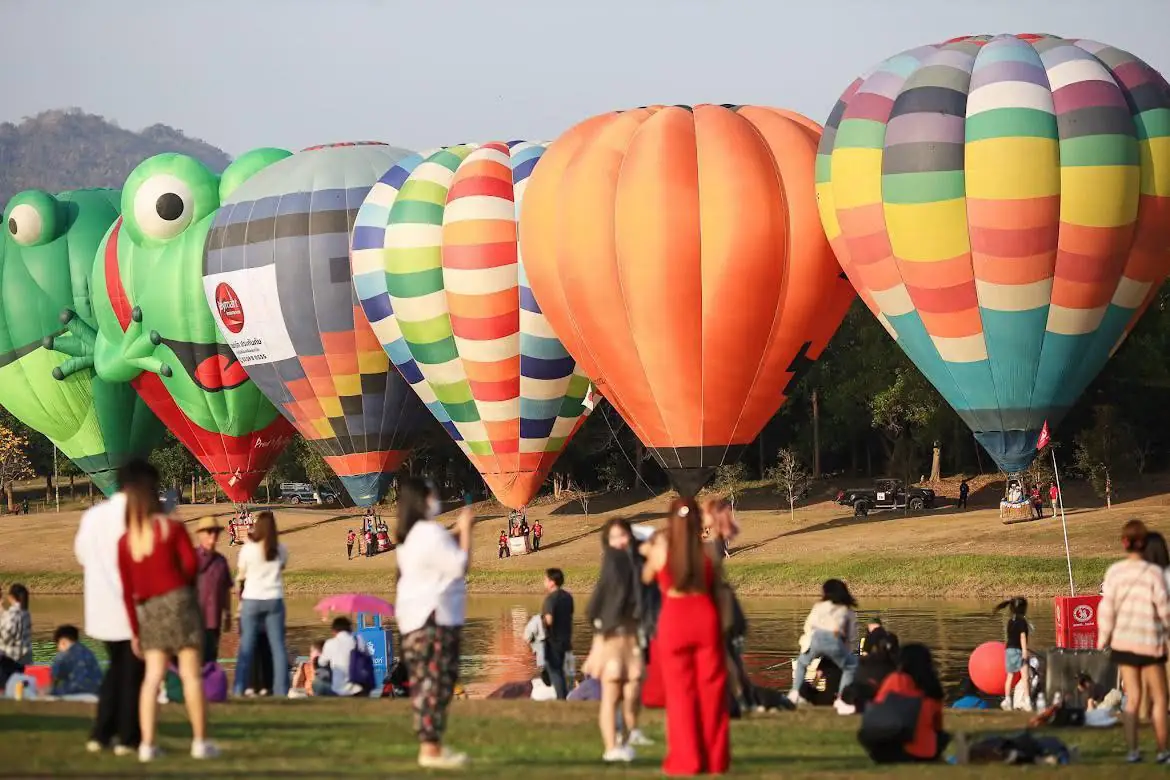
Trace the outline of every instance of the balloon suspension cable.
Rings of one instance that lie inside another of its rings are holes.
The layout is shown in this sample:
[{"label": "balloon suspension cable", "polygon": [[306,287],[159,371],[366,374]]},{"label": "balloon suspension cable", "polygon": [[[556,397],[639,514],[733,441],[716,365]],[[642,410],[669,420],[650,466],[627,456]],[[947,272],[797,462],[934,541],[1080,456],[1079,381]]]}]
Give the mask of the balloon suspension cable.
[{"label": "balloon suspension cable", "polygon": [[[610,432],[613,440],[617,445],[619,450],[630,467],[635,477],[636,483],[639,482],[645,487],[650,495],[655,495],[655,491],[644,480],[630,457],[625,452],[617,435],[608,418],[607,409],[601,409],[602,417],[605,421]],[[623,419],[623,424],[627,425]]]},{"label": "balloon suspension cable", "polygon": [[1055,454],[1055,446],[1049,445],[1054,471],[1054,478],[1056,483],[1058,500],[1061,516],[1064,542],[1070,587],[1070,595],[1075,597],[1075,583],[1071,563],[1071,556],[1068,539],[1066,515],[1063,500],[1063,491],[1060,483],[1059,476]]}]

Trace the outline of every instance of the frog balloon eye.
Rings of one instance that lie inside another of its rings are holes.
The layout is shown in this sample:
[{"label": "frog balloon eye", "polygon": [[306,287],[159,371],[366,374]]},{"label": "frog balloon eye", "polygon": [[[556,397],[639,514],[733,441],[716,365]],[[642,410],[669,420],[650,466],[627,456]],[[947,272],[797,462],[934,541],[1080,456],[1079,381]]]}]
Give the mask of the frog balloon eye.
[{"label": "frog balloon eye", "polygon": [[170,174],[155,174],[142,183],[134,197],[134,218],[143,234],[152,239],[165,240],[176,237],[190,225],[195,215],[196,207],[192,190],[184,181]]},{"label": "frog balloon eye", "polygon": [[19,245],[29,247],[46,243],[56,238],[56,206],[55,199],[47,193],[34,190],[16,196],[6,215],[5,228],[13,240]]}]

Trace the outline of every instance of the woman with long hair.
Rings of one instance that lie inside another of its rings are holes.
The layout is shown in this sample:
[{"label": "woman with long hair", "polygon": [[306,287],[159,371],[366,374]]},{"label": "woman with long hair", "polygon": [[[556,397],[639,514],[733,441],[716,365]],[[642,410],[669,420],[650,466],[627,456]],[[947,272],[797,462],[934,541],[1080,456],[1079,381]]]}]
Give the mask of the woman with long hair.
[{"label": "woman with long hair", "polygon": [[1167,749],[1167,643],[1170,613],[1165,574],[1159,567],[1143,559],[1149,532],[1143,522],[1133,519],[1122,527],[1122,544],[1127,556],[1110,566],[1106,573],[1102,589],[1102,598],[1098,612],[1098,649],[1110,648],[1112,661],[1119,668],[1126,697],[1123,721],[1128,750],[1127,761],[1133,764],[1142,761],[1139,746],[1139,713],[1147,691],[1151,700],[1151,711],[1158,752],[1156,758],[1157,763],[1170,763],[1170,753]]},{"label": "woman with long hair", "polygon": [[441,512],[441,497],[432,483],[404,475],[398,479],[398,517],[396,530],[398,579],[395,607],[405,662],[410,676],[410,691],[415,730],[420,743],[418,763],[423,768],[456,769],[467,764],[467,756],[444,747],[442,741],[446,726],[446,712],[453,695],[459,672],[461,631],[466,611],[466,580],[471,550],[472,510],[465,506],[459,511],[453,534],[435,519]]},{"label": "woman with long hair", "polygon": [[11,674],[23,672],[26,666],[32,663],[31,632],[31,618],[29,610],[29,590],[22,584],[16,583],[10,586],[6,598],[7,606],[0,614],[0,691],[2,691]]},{"label": "woman with long hair", "polygon": [[249,539],[240,552],[237,561],[237,581],[240,586],[240,642],[234,686],[236,695],[243,695],[252,682],[252,669],[262,627],[269,643],[273,675],[272,694],[277,697],[287,697],[289,689],[289,666],[285,640],[286,626],[286,611],[284,602],[283,573],[288,561],[288,550],[279,540],[279,534],[274,514],[270,510],[257,513]]},{"label": "woman with long hair", "polygon": [[[872,712],[868,711],[858,737],[876,763],[885,763],[938,761],[952,738],[943,729],[943,691],[928,648],[921,644],[909,644],[901,649],[897,669],[885,678],[875,698]],[[903,715],[906,710],[896,709],[887,700],[890,696],[918,700],[917,717],[913,723],[905,723],[904,733],[911,735],[907,741],[888,741],[871,739],[870,724]]]},{"label": "woman with long hair", "polygon": [[183,524],[164,515],[157,492],[138,482],[122,486],[126,501],[126,531],[119,542],[118,561],[125,606],[132,631],[132,646],[134,653],[145,660],[145,673],[139,699],[141,738],[138,748],[139,761],[150,762],[159,756],[156,740],[156,715],[158,690],[165,678],[169,660],[176,655],[185,703],[193,734],[191,757],[198,759],[215,758],[219,751],[207,738],[206,712],[202,679],[202,660],[204,628],[195,588],[198,560],[188,532]]},{"label": "woman with long hair", "polygon": [[815,604],[806,618],[800,642],[801,652],[796,661],[789,698],[795,704],[801,703],[800,689],[809,666],[815,658],[827,658],[837,665],[842,671],[835,707],[840,714],[854,714],[855,707],[844,702],[839,695],[852,683],[858,664],[858,657],[852,650],[858,633],[856,611],[857,603],[844,582],[838,579],[829,579],[822,584],[822,599]]},{"label": "woman with long hair", "polygon": [[[651,744],[637,727],[643,659],[638,636],[641,600],[640,562],[633,544],[633,530],[625,518],[612,518],[602,531],[602,561],[599,578],[587,607],[587,616],[594,630],[593,645],[583,668],[585,674],[601,682],[599,725],[605,750],[603,760],[609,762],[628,762],[634,759],[633,747]],[[617,711],[620,706],[623,715],[624,739],[617,729]]]},{"label": "woman with long hair", "polygon": [[703,547],[700,509],[693,499],[677,499],[672,502],[665,532],[652,537],[642,581],[657,580],[663,599],[657,627],[654,664],[660,664],[665,685],[667,732],[667,750],[663,765],[664,772],[671,775],[722,774],[730,767],[730,724],[727,696],[727,669],[720,617],[714,593],[720,575],[719,560],[713,546]]}]

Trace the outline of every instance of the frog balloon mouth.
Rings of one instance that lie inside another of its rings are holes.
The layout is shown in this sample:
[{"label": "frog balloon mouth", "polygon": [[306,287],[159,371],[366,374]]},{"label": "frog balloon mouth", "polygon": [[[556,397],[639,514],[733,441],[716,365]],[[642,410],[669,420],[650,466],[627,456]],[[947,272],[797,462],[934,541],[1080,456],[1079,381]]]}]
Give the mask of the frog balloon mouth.
[{"label": "frog balloon mouth", "polygon": [[160,342],[171,350],[186,372],[200,389],[209,392],[218,392],[235,388],[244,384],[249,378],[244,368],[228,345],[187,342],[164,338]]}]

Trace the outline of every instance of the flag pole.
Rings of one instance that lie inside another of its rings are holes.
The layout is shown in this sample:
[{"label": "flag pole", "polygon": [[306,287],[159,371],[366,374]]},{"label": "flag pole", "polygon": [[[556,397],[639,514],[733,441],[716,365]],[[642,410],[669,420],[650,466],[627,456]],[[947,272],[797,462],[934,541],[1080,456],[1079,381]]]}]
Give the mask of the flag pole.
[{"label": "flag pole", "polygon": [[1058,500],[1061,514],[1064,542],[1070,587],[1070,595],[1075,596],[1075,586],[1071,564],[1071,557],[1068,539],[1066,516],[1063,501],[1063,491],[1060,483],[1058,470],[1055,455],[1055,449],[1050,447],[1055,478],[1058,494]]}]

